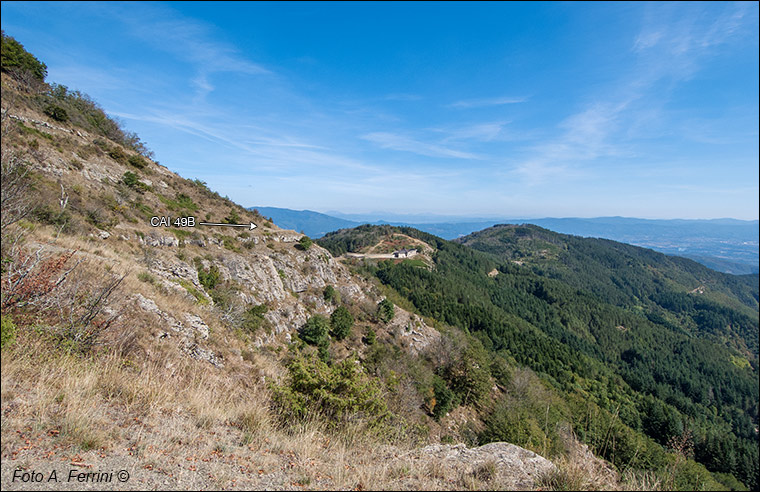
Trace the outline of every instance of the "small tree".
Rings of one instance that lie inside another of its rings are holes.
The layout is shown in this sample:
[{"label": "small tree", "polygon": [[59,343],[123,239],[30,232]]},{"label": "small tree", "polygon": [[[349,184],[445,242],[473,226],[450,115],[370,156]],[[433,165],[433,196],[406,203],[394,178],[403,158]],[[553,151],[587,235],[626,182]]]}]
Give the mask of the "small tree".
[{"label": "small tree", "polygon": [[236,210],[232,209],[231,209],[229,214],[224,218],[223,222],[229,224],[236,224],[240,223],[241,219],[240,215],[238,214]]},{"label": "small tree", "polygon": [[330,318],[331,328],[330,334],[337,340],[342,340],[349,335],[354,323],[354,319],[350,312],[344,306],[340,306],[334,310]]},{"label": "small tree", "polygon": [[317,346],[324,345],[324,341],[326,341],[330,325],[329,321],[323,315],[313,315],[299,330],[299,337],[308,344]]},{"label": "small tree", "polygon": [[433,380],[433,391],[434,399],[429,403],[432,403],[432,413],[435,419],[438,420],[443,417],[459,404],[459,399],[455,392],[448,387],[443,379],[436,375]]},{"label": "small tree", "polygon": [[378,316],[381,321],[385,323],[388,323],[394,318],[395,314],[394,304],[386,298],[381,301],[378,306]]},{"label": "small tree", "polygon": [[376,340],[376,333],[372,327],[368,328],[366,337],[364,339],[364,343],[367,345],[371,346],[375,344]]},{"label": "small tree", "polygon": [[31,74],[34,79],[43,82],[47,74],[47,68],[45,64],[41,62],[33,55],[24,49],[23,45],[11,37],[2,32],[2,38],[0,46],[1,60],[2,71],[8,72],[19,77],[25,73]]},{"label": "small tree", "polygon": [[61,122],[65,122],[69,120],[68,114],[65,109],[59,106],[55,105],[49,105],[44,109],[44,113],[52,118],[57,121]]},{"label": "small tree", "polygon": [[340,294],[332,285],[327,285],[323,292],[323,296],[325,301],[334,303],[335,304],[340,304]]}]

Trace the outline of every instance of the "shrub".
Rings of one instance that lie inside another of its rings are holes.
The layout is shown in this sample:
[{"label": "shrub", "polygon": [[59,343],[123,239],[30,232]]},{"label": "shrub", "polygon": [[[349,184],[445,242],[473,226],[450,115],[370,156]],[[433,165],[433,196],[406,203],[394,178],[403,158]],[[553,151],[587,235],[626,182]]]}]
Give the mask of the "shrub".
[{"label": "shrub", "polygon": [[222,236],[222,243],[225,249],[226,249],[237,252],[239,251],[239,249],[236,245],[234,239],[228,236]]},{"label": "shrub", "polygon": [[229,214],[223,219],[223,223],[232,224],[236,224],[240,223],[241,219],[241,218],[235,209],[231,209]]},{"label": "shrub", "polygon": [[332,302],[335,304],[340,304],[340,293],[330,285],[329,285],[324,288],[323,294],[324,300],[328,302]]},{"label": "shrub", "polygon": [[155,285],[156,281],[155,277],[148,272],[141,272],[137,274],[137,278],[142,282],[150,283]]},{"label": "shrub", "polygon": [[223,310],[225,310],[229,308],[233,302],[234,296],[237,290],[235,287],[225,283],[223,286],[217,286],[208,292],[213,301],[215,306]]},{"label": "shrub", "polygon": [[126,163],[128,156],[121,147],[116,146],[111,148],[107,153],[111,158],[118,162],[122,163]]},{"label": "shrub", "polygon": [[312,246],[313,242],[309,237],[304,235],[300,239],[298,243],[298,248],[304,251],[308,250],[311,246]]},{"label": "shrub", "polygon": [[321,342],[324,346],[324,341],[327,340],[328,331],[330,327],[330,324],[324,316],[316,315],[308,319],[306,323],[299,329],[299,337],[308,344],[318,346]]},{"label": "shrub", "polygon": [[444,416],[459,404],[459,400],[456,394],[450,389],[448,387],[443,379],[437,376],[434,376],[433,383],[433,395],[434,399],[427,404],[432,408],[432,413],[435,419],[437,420]]},{"label": "shrub", "polygon": [[127,161],[129,164],[139,169],[144,169],[148,164],[147,160],[140,155],[136,154],[129,157]]},{"label": "shrub", "polygon": [[122,182],[126,185],[130,187],[135,187],[140,182],[137,175],[136,174],[129,171],[128,171],[126,172],[125,172],[122,178]]},{"label": "shrub", "polygon": [[4,348],[11,345],[15,341],[16,335],[16,327],[10,315],[3,315],[0,321],[0,348]]},{"label": "shrub", "polygon": [[368,328],[366,337],[363,340],[366,345],[370,345],[371,346],[375,344],[376,342],[376,334],[373,328],[369,327],[371,328]]},{"label": "shrub", "polygon": [[241,328],[253,335],[260,327],[264,319],[264,315],[268,309],[266,305],[262,304],[249,307],[245,312],[243,316],[243,320],[241,324]]},{"label": "shrub", "polygon": [[381,321],[385,323],[389,322],[393,319],[395,315],[395,311],[393,303],[386,298],[378,304],[378,316]]},{"label": "shrub", "polygon": [[503,387],[507,387],[511,384],[513,376],[512,371],[504,357],[496,356],[492,360],[490,366],[490,371],[495,381]]},{"label": "shrub", "polygon": [[195,264],[198,274],[199,283],[209,292],[213,290],[218,285],[221,280],[221,273],[216,265],[211,265],[209,269],[205,269],[200,258],[195,258]]},{"label": "shrub", "polygon": [[330,334],[337,340],[342,340],[348,336],[354,323],[354,319],[350,312],[344,306],[340,306],[334,310],[330,318],[331,330]]},{"label": "shrub", "polygon": [[463,404],[470,404],[481,405],[486,401],[490,393],[491,385],[491,376],[489,368],[489,355],[477,339],[472,338],[467,348],[450,364],[445,367],[442,372],[452,388],[462,400]]},{"label": "shrub", "polygon": [[60,212],[53,210],[47,205],[41,205],[33,210],[32,215],[38,221],[42,223],[61,227],[65,230],[69,228],[67,226],[71,219],[71,215],[65,210]]},{"label": "shrub", "polygon": [[481,441],[486,442],[509,442],[541,454],[546,437],[534,415],[523,405],[517,407],[501,402],[494,411],[485,420],[485,429],[481,435]]},{"label": "shrub", "polygon": [[209,302],[206,296],[192,285],[189,281],[182,279],[178,280],[178,282],[186,291],[194,297],[199,304],[203,305],[207,305]]},{"label": "shrub", "polygon": [[360,415],[372,426],[382,423],[390,416],[382,396],[382,387],[378,380],[369,378],[352,357],[330,367],[313,356],[298,353],[288,364],[288,380],[285,385],[270,385],[275,403],[284,424],[300,420],[316,413],[324,417],[330,425],[336,425],[355,415]]},{"label": "shrub", "polygon": [[55,120],[61,122],[65,122],[69,120],[69,116],[65,109],[59,106],[50,104],[44,109],[44,113]]},{"label": "shrub", "polygon": [[168,210],[177,211],[184,209],[189,210],[194,212],[198,210],[199,206],[192,201],[192,198],[185,194],[180,193],[175,196],[175,199],[171,199],[159,194],[156,196],[170,209]]}]

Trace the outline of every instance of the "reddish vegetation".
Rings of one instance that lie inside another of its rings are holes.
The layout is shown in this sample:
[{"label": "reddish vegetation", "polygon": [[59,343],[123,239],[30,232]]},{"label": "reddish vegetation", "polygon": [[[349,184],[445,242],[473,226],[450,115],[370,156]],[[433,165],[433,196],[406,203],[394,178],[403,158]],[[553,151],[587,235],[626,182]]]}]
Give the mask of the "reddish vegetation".
[{"label": "reddish vegetation", "polygon": [[67,262],[77,252],[74,250],[44,259],[39,258],[38,254],[29,254],[20,252],[15,262],[15,271],[8,276],[6,294],[2,301],[2,311],[17,307],[22,307],[44,297],[49,294],[65,280],[66,276],[72,269],[65,270]]}]

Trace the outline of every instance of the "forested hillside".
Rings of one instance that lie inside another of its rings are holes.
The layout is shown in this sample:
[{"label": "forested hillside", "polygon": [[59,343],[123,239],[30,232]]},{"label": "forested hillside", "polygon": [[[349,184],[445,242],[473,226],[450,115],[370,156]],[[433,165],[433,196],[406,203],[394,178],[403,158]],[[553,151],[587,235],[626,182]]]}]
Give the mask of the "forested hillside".
[{"label": "forested hillside", "polygon": [[697,336],[710,338],[718,342],[727,341],[756,363],[758,352],[757,328],[758,320],[758,275],[736,276],[717,272],[693,261],[614,241],[579,237],[556,233],[533,225],[499,225],[456,240],[456,242],[484,252],[493,254],[506,261],[527,266],[538,275],[559,280],[573,287],[592,293],[604,302],[623,307],[641,309],[655,323],[677,326]]},{"label": "forested hillside", "polygon": [[758,485],[757,277],[735,277],[717,273],[690,261],[610,241],[568,237],[535,227],[500,226],[462,239],[459,245],[413,229],[368,226],[332,233],[318,241],[335,255],[372,242],[384,234],[399,232],[425,241],[435,248],[433,269],[415,267],[407,262],[366,263],[363,268],[412,304],[420,313],[473,334],[482,344],[490,359],[512,361],[535,370],[561,397],[561,402],[544,403],[542,408],[520,408],[519,400],[502,399],[488,417],[485,438],[527,444],[551,438],[547,421],[571,420],[574,431],[622,470],[628,467],[661,468],[668,461],[664,450],[679,447],[693,451],[693,458],[715,473],[732,474],[753,489]]}]

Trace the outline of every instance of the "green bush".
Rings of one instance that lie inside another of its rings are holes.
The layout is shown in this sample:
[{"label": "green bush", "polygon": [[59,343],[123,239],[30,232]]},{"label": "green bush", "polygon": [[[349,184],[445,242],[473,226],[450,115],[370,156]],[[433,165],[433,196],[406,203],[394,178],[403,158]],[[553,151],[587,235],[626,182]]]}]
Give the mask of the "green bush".
[{"label": "green bush", "polygon": [[115,146],[110,149],[107,153],[112,159],[123,164],[127,162],[128,156],[121,147]]},{"label": "green bush", "polygon": [[366,375],[359,364],[352,357],[330,367],[312,355],[306,355],[300,352],[287,364],[288,372],[288,381],[283,385],[271,384],[273,398],[283,423],[287,424],[300,421],[315,414],[324,417],[329,425],[335,426],[349,418],[358,415],[371,426],[379,425],[390,416],[382,396],[382,386],[379,381]]},{"label": "green bush", "polygon": [[340,294],[333,286],[329,285],[324,288],[323,295],[325,301],[334,303],[335,304],[340,304]]},{"label": "green bush", "polygon": [[199,206],[192,201],[191,197],[182,193],[180,193],[175,196],[175,199],[171,199],[159,194],[156,195],[169,209],[173,211],[179,211],[183,209],[188,210],[194,212],[198,210]]},{"label": "green bush", "polygon": [[138,176],[134,173],[128,171],[126,172],[125,172],[122,178],[122,182],[126,185],[130,187],[136,187],[139,182],[140,182]]},{"label": "green bush", "polygon": [[491,360],[490,369],[491,374],[497,383],[503,387],[507,387],[511,384],[513,376],[513,372],[506,360],[502,357],[496,356]]},{"label": "green bush", "polygon": [[329,321],[324,316],[318,315],[313,315],[299,330],[299,337],[305,342],[311,345],[318,346],[326,341],[330,325]]},{"label": "green bush", "polygon": [[363,339],[364,343],[370,346],[374,345],[376,342],[376,333],[373,328],[369,327],[367,331],[366,337]]},{"label": "green bush", "polygon": [[211,265],[209,269],[204,268],[200,258],[195,258],[195,264],[198,274],[199,283],[210,293],[221,281],[221,273],[216,265]]},{"label": "green bush", "polygon": [[435,419],[437,420],[444,416],[459,404],[459,399],[455,392],[448,388],[445,381],[441,378],[437,376],[434,376],[433,383],[433,392],[434,400],[427,404],[432,407],[432,413]]},{"label": "green bush", "polygon": [[394,318],[395,314],[394,304],[386,298],[381,301],[378,305],[378,316],[381,321],[385,323],[388,323]]},{"label": "green bush", "polygon": [[139,169],[143,169],[148,165],[148,161],[139,154],[135,154],[130,156],[127,161],[131,165]]},{"label": "green bush", "polygon": [[241,328],[253,335],[260,327],[264,319],[264,315],[268,309],[266,305],[262,304],[249,307],[245,312],[243,316],[243,320],[241,324]]},{"label": "green bush", "polygon": [[342,340],[349,335],[354,323],[354,319],[350,312],[344,306],[340,306],[334,310],[330,318],[331,330],[330,334],[337,340]]},{"label": "green bush", "polygon": [[714,479],[726,487],[730,490],[737,491],[747,491],[748,489],[745,485],[735,478],[732,474],[716,472],[712,473]]},{"label": "green bush", "polygon": [[223,223],[232,224],[238,224],[242,220],[236,210],[232,209],[231,209],[229,214],[223,219]]},{"label": "green bush", "polygon": [[65,210],[61,212],[53,210],[49,205],[42,205],[35,208],[32,212],[32,216],[38,221],[44,224],[47,224],[62,227],[67,231],[67,226],[71,219],[70,213]]},{"label": "green bush", "polygon": [[481,435],[482,442],[509,442],[541,454],[544,450],[543,446],[547,437],[544,433],[535,415],[523,405],[519,406],[507,404],[502,401],[493,412],[485,419],[485,429]]},{"label": "green bush", "polygon": [[9,346],[14,343],[16,336],[16,327],[10,315],[3,315],[0,321],[0,348],[4,349],[7,346]]},{"label": "green bush", "polygon": [[49,105],[44,109],[44,113],[55,120],[61,122],[65,122],[69,120],[68,112],[63,108],[59,106],[55,105]]},{"label": "green bush", "polygon": [[142,282],[150,283],[155,285],[156,281],[155,277],[148,272],[141,272],[137,274],[137,278]]},{"label": "green bush", "polygon": [[442,373],[452,389],[461,399],[463,404],[483,405],[488,398],[491,388],[491,376],[489,368],[489,356],[478,339],[470,338],[470,343],[461,354],[450,364],[443,368]]},{"label": "green bush", "polygon": [[237,291],[235,287],[228,284],[218,285],[208,293],[214,302],[214,305],[223,310],[229,308],[233,301],[234,296]]},{"label": "green bush", "polygon": [[309,249],[312,246],[313,242],[309,237],[304,235],[300,239],[297,245],[298,249],[305,251]]}]

